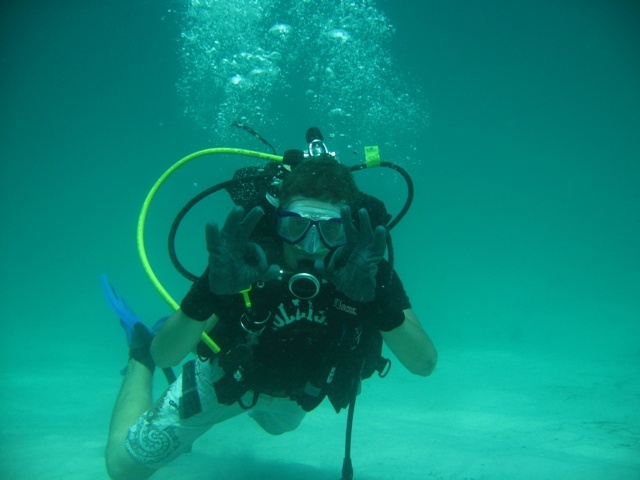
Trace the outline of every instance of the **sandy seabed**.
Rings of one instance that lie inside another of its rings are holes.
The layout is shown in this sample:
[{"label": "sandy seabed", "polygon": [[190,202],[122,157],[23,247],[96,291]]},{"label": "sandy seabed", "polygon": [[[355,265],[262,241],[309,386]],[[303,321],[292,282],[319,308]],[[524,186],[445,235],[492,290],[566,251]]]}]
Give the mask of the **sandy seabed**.
[{"label": "sandy seabed", "polygon": [[[439,366],[430,378],[413,377],[397,364],[386,379],[373,378],[365,382],[356,407],[352,457],[356,480],[405,479],[471,480],[494,479],[640,480],[640,361],[626,363],[577,361],[543,354],[441,348]],[[81,363],[73,369],[43,362],[43,369],[26,368],[30,362],[14,362],[13,370],[1,373],[5,392],[0,400],[5,414],[0,455],[2,479],[107,479],[103,457],[110,413],[121,379],[116,365]],[[248,416],[240,416],[214,428],[194,444],[193,450],[154,475],[154,479],[278,479],[339,480],[344,448],[345,410],[337,416],[327,401],[307,417],[297,431],[274,438],[261,430]],[[159,394],[166,382],[157,372],[154,386]]]}]

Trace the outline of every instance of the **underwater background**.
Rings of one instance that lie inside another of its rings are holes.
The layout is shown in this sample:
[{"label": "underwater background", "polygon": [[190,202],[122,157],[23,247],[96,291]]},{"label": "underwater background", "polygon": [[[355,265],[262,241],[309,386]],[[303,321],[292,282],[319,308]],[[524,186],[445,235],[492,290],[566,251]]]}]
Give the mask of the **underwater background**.
[{"label": "underwater background", "polygon": [[[164,171],[185,155],[209,147],[235,147],[268,152],[268,147],[230,123],[241,118],[282,152],[304,146],[305,129],[317,125],[344,164],[361,164],[365,145],[379,145],[382,158],[406,168],[415,183],[415,200],[407,216],[393,231],[397,267],[417,314],[439,350],[439,366],[429,379],[410,376],[396,361],[389,378],[365,381],[355,414],[353,462],[357,479],[640,479],[640,49],[640,5],[633,0],[540,2],[496,0],[318,1],[215,0],[86,2],[25,0],[4,2],[0,10],[0,234],[1,356],[3,426],[0,430],[0,477],[8,479],[106,479],[103,456],[109,419],[128,353],[121,329],[101,296],[99,275],[105,273],[148,324],[171,311],[147,279],[136,250],[136,221],[146,194]],[[269,437],[243,417],[215,428],[195,444],[194,451],[153,478],[338,478],[341,466],[346,418],[324,405],[308,417],[298,431],[283,437]],[[230,156],[202,158],[183,168],[163,186],[151,206],[144,236],[149,259],[163,284],[178,301],[189,286],[170,264],[166,250],[167,231],[179,209],[194,195],[256,161]],[[222,194],[201,204],[179,233],[178,250],[190,268],[202,269],[205,261],[204,221],[223,220],[230,201]],[[406,185],[392,170],[378,169],[355,174],[362,189],[382,199],[397,214],[406,196]]]}]

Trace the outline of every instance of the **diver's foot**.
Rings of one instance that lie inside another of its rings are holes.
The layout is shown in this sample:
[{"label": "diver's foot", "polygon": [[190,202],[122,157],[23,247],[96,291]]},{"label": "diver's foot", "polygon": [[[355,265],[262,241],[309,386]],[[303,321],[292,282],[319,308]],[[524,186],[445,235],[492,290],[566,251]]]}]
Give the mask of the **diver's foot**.
[{"label": "diver's foot", "polygon": [[[156,333],[164,323],[168,317],[164,317],[157,321],[150,331],[143,323],[136,323],[133,328],[131,336],[131,341],[129,354],[129,358],[137,361],[147,367],[153,375],[156,366],[150,352],[151,343]],[[172,368],[166,366],[162,371],[169,384],[173,383],[177,378]],[[126,374],[127,366],[121,371],[122,375]]]},{"label": "diver's foot", "polygon": [[[163,318],[155,324],[151,332],[143,323],[136,323],[132,330],[131,337],[131,341],[129,353],[129,360],[133,359],[143,365],[153,374],[155,370],[156,366],[151,355],[150,350],[151,344],[157,327],[161,326],[167,318]],[[162,371],[169,384],[173,383],[177,378],[172,368],[166,366]],[[121,370],[121,375],[126,375],[128,366]]]},{"label": "diver's foot", "polygon": [[151,343],[154,337],[153,333],[142,323],[138,321],[133,327],[131,334],[131,341],[129,347],[129,358],[137,361],[145,366],[153,373],[155,370],[156,365],[152,358],[150,351]]}]

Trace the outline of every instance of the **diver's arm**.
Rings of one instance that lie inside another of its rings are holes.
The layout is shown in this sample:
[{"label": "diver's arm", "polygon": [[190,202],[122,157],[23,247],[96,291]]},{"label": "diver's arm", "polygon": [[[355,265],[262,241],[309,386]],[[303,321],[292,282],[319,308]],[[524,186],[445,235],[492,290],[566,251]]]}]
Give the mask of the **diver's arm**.
[{"label": "diver's arm", "polygon": [[203,331],[208,330],[214,326],[218,318],[214,315],[207,321],[197,321],[190,318],[179,309],[171,316],[167,320],[154,338],[151,345],[151,354],[154,361],[158,367],[163,368],[174,366],[180,363],[188,353],[192,351],[200,339]]},{"label": "diver's arm", "polygon": [[386,344],[402,364],[412,373],[423,376],[427,376],[431,374],[436,365],[438,356],[435,347],[414,313],[411,309],[404,310],[405,318],[404,322],[398,327],[388,332],[381,332],[384,340]]}]

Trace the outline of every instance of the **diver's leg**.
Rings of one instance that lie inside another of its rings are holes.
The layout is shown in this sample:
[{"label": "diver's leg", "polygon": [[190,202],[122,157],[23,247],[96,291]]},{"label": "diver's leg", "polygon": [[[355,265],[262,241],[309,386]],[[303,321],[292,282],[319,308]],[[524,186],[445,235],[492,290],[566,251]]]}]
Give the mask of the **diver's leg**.
[{"label": "diver's leg", "polygon": [[152,372],[145,366],[132,358],[128,364],[127,371],[112,414],[106,451],[106,459],[107,471],[112,479],[145,479],[152,475],[155,470],[140,464],[134,460],[125,447],[125,441],[129,429],[144,412],[148,410],[151,404],[151,394]]},{"label": "diver's leg", "polygon": [[[134,361],[133,371],[128,373],[116,406],[107,456],[107,462],[111,477],[129,479],[146,478],[159,468],[169,463],[182,454],[191,450],[193,442],[216,424],[235,416],[247,412],[236,403],[232,405],[223,405],[218,403],[213,384],[225,374],[220,367],[207,361],[196,360],[187,362],[181,376],[169,386],[157,401],[151,404],[150,388],[151,384],[149,373],[144,377],[144,365]],[[130,386],[127,381],[131,375],[132,381],[146,382],[147,390],[137,389],[141,384]],[[193,387],[197,391],[196,398],[200,408],[187,409],[182,407],[195,405],[192,398],[187,397],[194,394]],[[122,413],[122,409],[131,411]]]},{"label": "diver's leg", "polygon": [[271,397],[266,395],[260,395],[259,401],[249,414],[264,430],[273,435],[279,435],[296,429],[300,424],[304,418],[306,413],[296,402],[286,398]]},{"label": "diver's leg", "polygon": [[[146,479],[157,469],[142,464],[134,459],[126,447],[126,440],[130,429],[151,406],[152,394],[152,378],[155,368],[150,352],[150,347],[154,334],[162,325],[167,318],[160,319],[151,330],[146,327],[104,275],[100,279],[108,303],[116,314],[125,333],[129,351],[129,360],[124,378],[112,415],[105,455],[107,470],[112,479]],[[171,369],[164,369],[169,383],[176,379]]]}]

